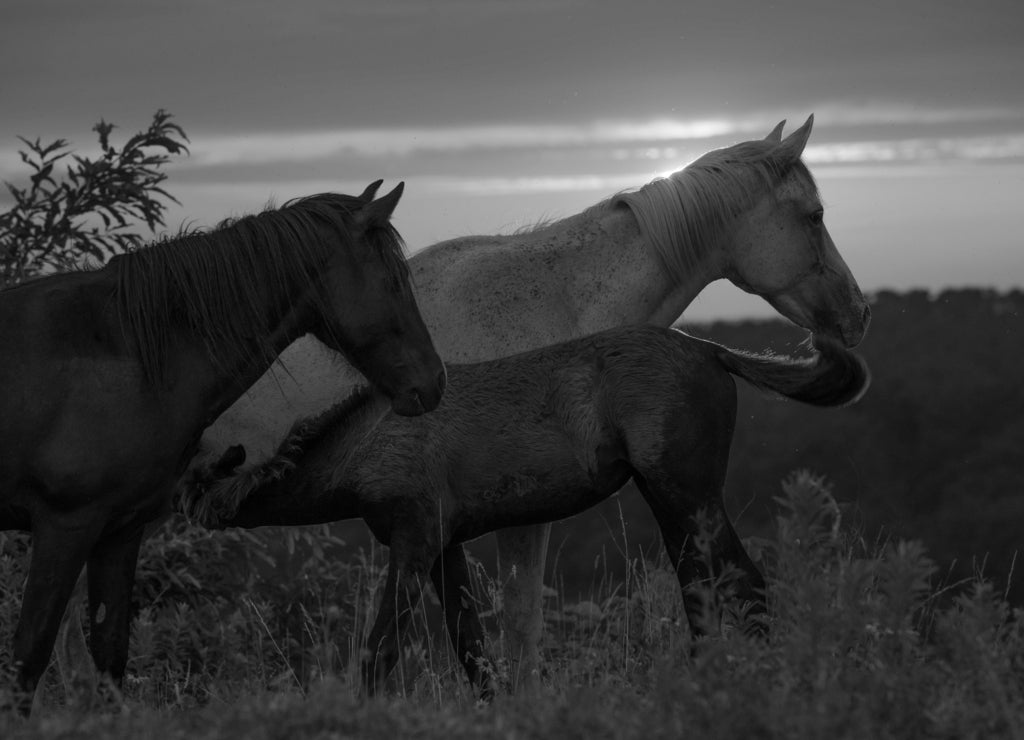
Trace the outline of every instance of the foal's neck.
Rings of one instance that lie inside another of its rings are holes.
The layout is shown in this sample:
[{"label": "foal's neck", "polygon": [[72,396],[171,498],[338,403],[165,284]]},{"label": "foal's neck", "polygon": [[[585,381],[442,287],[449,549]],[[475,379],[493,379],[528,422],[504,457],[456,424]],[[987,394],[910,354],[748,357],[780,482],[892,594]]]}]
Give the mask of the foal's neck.
[{"label": "foal's neck", "polygon": [[665,326],[673,324],[704,287],[722,276],[721,267],[708,258],[696,264],[693,271],[680,280],[673,277],[642,234],[636,219],[628,207],[595,207],[538,231],[538,240],[560,245],[567,263],[565,300],[574,306],[581,333],[585,334],[621,325],[644,323]]}]

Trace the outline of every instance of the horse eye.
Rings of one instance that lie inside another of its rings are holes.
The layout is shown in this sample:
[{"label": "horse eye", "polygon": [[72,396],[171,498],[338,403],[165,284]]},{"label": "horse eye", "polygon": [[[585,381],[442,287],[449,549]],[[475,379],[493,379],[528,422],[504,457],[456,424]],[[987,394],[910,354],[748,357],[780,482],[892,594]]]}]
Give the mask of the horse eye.
[{"label": "horse eye", "polygon": [[809,214],[808,218],[810,222],[813,226],[819,226],[823,224],[823,218],[824,214],[823,209],[819,209]]}]

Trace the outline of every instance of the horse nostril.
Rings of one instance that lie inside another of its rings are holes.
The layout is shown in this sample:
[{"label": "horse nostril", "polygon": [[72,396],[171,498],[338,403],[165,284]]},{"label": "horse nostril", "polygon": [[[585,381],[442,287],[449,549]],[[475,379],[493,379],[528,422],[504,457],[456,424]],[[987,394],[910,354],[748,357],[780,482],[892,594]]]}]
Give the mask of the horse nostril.
[{"label": "horse nostril", "polygon": [[439,393],[443,393],[446,387],[446,372],[443,368],[439,373],[437,377],[437,387]]},{"label": "horse nostril", "polygon": [[870,321],[871,317],[871,311],[870,306],[865,306],[862,316],[862,321],[863,325],[867,326]]}]

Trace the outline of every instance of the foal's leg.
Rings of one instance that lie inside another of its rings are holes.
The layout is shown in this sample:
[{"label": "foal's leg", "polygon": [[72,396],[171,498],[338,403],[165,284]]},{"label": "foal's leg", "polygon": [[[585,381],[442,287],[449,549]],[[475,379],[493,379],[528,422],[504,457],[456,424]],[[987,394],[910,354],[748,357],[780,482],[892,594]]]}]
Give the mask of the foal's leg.
[{"label": "foal's leg", "polygon": [[[696,636],[706,634],[704,619],[704,595],[695,586],[702,584],[708,586],[731,565],[739,568],[741,574],[738,579],[730,584],[735,590],[736,599],[751,605],[746,612],[751,616],[765,613],[765,584],[762,576],[747,554],[733,528],[723,507],[699,507],[689,512],[674,512],[664,517],[655,509],[667,551],[676,568],[677,577],[682,588],[684,604],[691,631]],[[703,531],[693,517],[701,508],[706,513],[705,519],[710,531]],[[697,545],[700,537],[712,537],[706,552],[702,552]],[[685,517],[688,521],[681,523],[677,517]],[[753,631],[762,631],[755,627]]]},{"label": "foal's leg", "polygon": [[18,695],[15,700],[19,712],[26,714],[30,711],[34,692],[50,658],[64,611],[79,574],[102,529],[102,522],[90,521],[71,523],[45,512],[32,518],[32,553],[22,606],[14,637],[13,658],[17,669]]},{"label": "foal's leg", "polygon": [[477,688],[481,699],[490,700],[494,693],[490,680],[489,665],[484,652],[485,637],[472,592],[470,575],[463,546],[459,544],[450,544],[435,562],[431,571],[431,577],[435,590],[440,598],[451,643],[468,676],[470,683]]},{"label": "foal's leg", "polygon": [[550,523],[540,525],[508,528],[497,531],[499,583],[502,589],[502,627],[512,668],[512,679],[514,688],[537,685],[540,673],[540,650],[543,628],[543,578],[551,528]]},{"label": "foal's leg", "polygon": [[130,630],[130,611],[132,591],[137,561],[144,530],[143,523],[135,523],[117,533],[106,537],[96,545],[88,560],[88,579],[90,647],[97,668],[101,673],[109,675],[116,687],[121,689],[128,657]]},{"label": "foal's leg", "polygon": [[740,569],[744,575],[737,583],[737,597],[750,605],[746,615],[753,617],[749,624],[748,633],[764,635],[767,630],[766,584],[763,576],[746,551],[723,506],[721,512],[722,532],[720,533],[718,554],[719,562],[731,563]]},{"label": "foal's leg", "polygon": [[[637,484],[652,510],[659,525],[667,552],[675,567],[691,631],[695,635],[706,634],[703,622],[704,600],[696,585],[707,584],[730,564],[740,569],[741,575],[734,585],[737,598],[752,604],[748,614],[763,614],[765,610],[765,584],[761,574],[746,552],[726,513],[721,493],[724,480],[725,459],[716,465],[713,455],[694,455],[687,461],[670,465],[671,471],[659,470],[647,476],[637,476]],[[704,511],[709,531],[702,531],[695,515]],[[698,546],[700,538],[711,536],[704,553]]]},{"label": "foal's leg", "polygon": [[388,575],[380,607],[370,634],[366,657],[362,661],[361,669],[364,688],[367,694],[372,696],[381,688],[399,660],[401,647],[401,639],[419,602],[424,584],[436,555],[425,553],[414,538],[422,539],[422,534],[418,532],[413,536],[392,532]]}]

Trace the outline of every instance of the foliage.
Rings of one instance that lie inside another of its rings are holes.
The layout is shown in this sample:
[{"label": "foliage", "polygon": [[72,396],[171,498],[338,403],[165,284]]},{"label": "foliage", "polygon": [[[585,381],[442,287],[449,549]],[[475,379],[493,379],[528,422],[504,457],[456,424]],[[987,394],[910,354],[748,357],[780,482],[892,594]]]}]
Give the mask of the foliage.
[{"label": "foliage", "polygon": [[[795,468],[811,465],[835,483],[844,517],[859,524],[866,539],[873,542],[895,537],[922,541],[948,584],[970,580],[981,571],[1015,604],[1024,604],[1024,568],[1014,566],[1021,543],[1019,524],[1024,517],[1024,458],[1020,453],[1024,432],[1024,385],[1019,381],[1024,361],[1024,293],[961,288],[932,295],[919,291],[903,294],[884,292],[872,298],[873,319],[867,336],[857,351],[865,357],[874,379],[862,401],[844,409],[818,409],[770,398],[740,382],[736,432],[731,448],[725,500],[741,535],[768,537],[774,526],[775,484]],[[612,549],[620,511],[629,529],[630,558],[657,551],[659,530],[639,492],[629,489],[611,501],[553,528],[551,542],[573,554],[559,562],[563,577],[571,590],[585,587],[592,561]],[[761,320],[686,327],[690,331],[731,347],[798,354],[806,333],[781,320]],[[626,559],[613,554],[608,565],[621,580]],[[474,551],[486,563],[491,563],[490,542],[482,542]]]},{"label": "foliage", "polygon": [[[130,230],[134,221],[144,222],[151,232],[164,225],[165,199],[178,202],[161,187],[167,175],[160,170],[173,156],[187,153],[187,136],[167,112],[158,109],[147,129],[130,137],[119,149],[109,139],[115,126],[102,120],[93,127],[98,136],[101,153],[96,159],[73,153],[63,138],[50,143],[19,137],[27,149],[19,152],[22,161],[33,170],[27,188],[5,183],[14,203],[8,211],[0,214],[0,287],[9,286],[36,275],[75,268],[87,258],[102,262],[112,255],[141,245],[141,236]],[[56,173],[62,164],[65,169],[63,178]]]},{"label": "foliage", "polygon": [[[771,594],[771,629],[766,639],[749,638],[728,626],[694,645],[685,632],[678,585],[663,563],[637,563],[626,586],[591,594],[587,602],[561,603],[547,615],[555,640],[548,648],[550,671],[540,692],[498,699],[491,707],[477,708],[456,674],[444,671],[443,645],[422,640],[407,656],[407,697],[364,702],[353,697],[353,675],[272,680],[280,665],[270,644],[287,645],[291,626],[259,616],[287,612],[291,598],[310,606],[303,617],[309,625],[356,621],[368,606],[365,576],[348,585],[364,591],[317,607],[322,587],[340,572],[330,548],[341,546],[322,531],[304,530],[290,546],[278,531],[269,534],[251,556],[255,542],[187,532],[179,523],[164,531],[151,555],[171,558],[170,576],[143,566],[144,589],[155,589],[158,607],[137,619],[135,651],[146,649],[139,630],[190,634],[177,649],[189,655],[195,638],[206,653],[189,667],[151,652],[132,669],[146,668],[127,689],[128,712],[84,715],[49,705],[26,723],[0,716],[0,733],[11,738],[163,736],[245,738],[352,736],[371,738],[568,737],[664,738],[807,737],[1019,737],[1024,716],[1024,629],[1020,617],[990,583],[976,579],[944,601],[935,582],[935,568],[918,543],[893,541],[868,546],[857,529],[846,522],[829,485],[820,477],[801,472],[786,479],[778,496],[774,531],[758,543]],[[309,574],[292,584],[260,584],[274,575],[261,569],[290,552],[296,556],[288,572]],[[187,567],[181,543],[192,536],[201,542]],[[173,602],[193,610],[189,620],[174,615]],[[144,681],[163,681],[166,690],[158,695]],[[265,598],[260,614],[242,606]],[[228,616],[220,626],[195,624]]]}]

